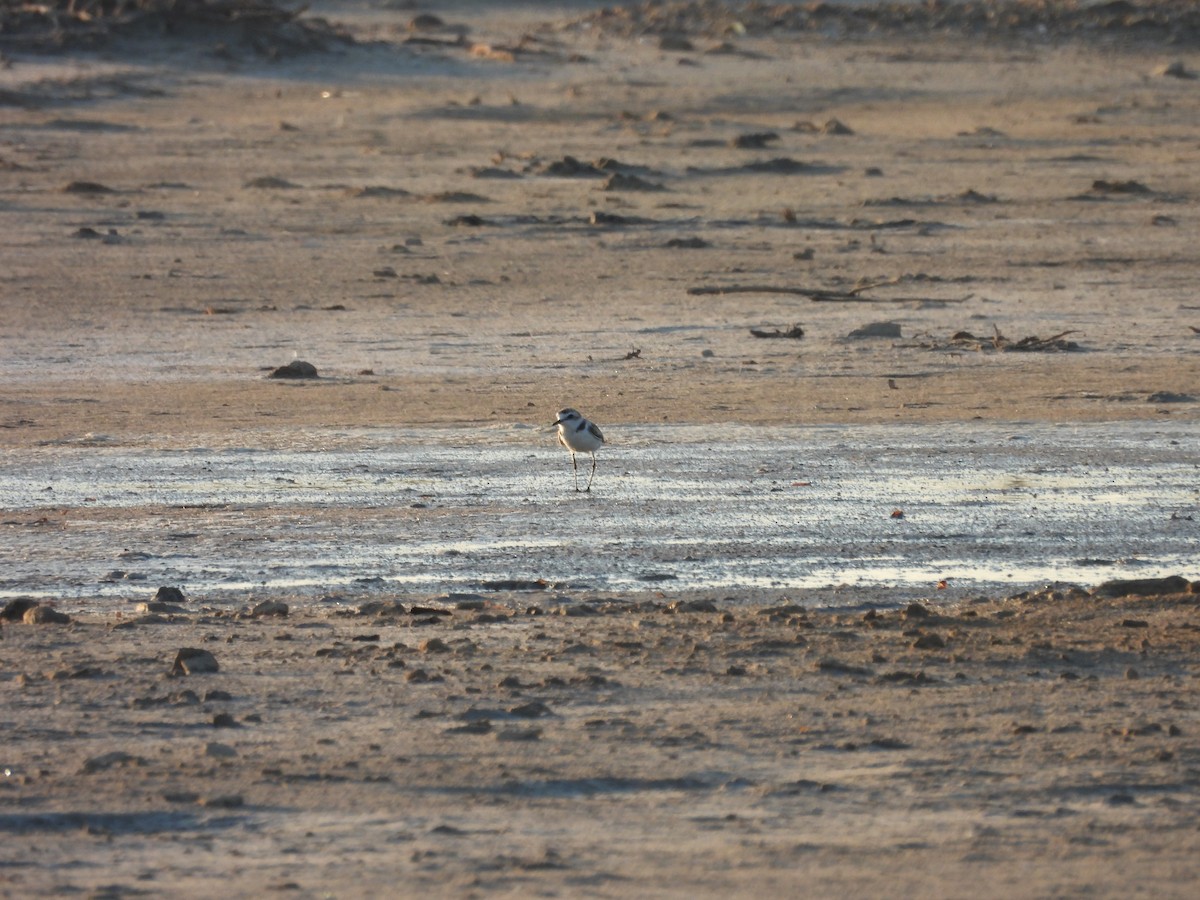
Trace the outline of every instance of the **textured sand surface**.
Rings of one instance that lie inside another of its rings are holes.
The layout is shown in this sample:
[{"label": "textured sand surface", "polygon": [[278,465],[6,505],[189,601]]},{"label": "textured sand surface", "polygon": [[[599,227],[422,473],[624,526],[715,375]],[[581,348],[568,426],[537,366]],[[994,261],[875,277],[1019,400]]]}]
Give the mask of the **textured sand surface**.
[{"label": "textured sand surface", "polygon": [[[156,41],[87,56],[14,54],[0,76],[0,443],[10,470],[79,446],[162,449],[371,445],[372,430],[534,426],[571,404],[615,431],[651,425],[1122,423],[1196,431],[1200,404],[1200,301],[1195,294],[1200,81],[1160,74],[1171,61],[1197,67],[1190,45],[989,38],[685,32],[690,45],[578,24],[584,9],[486,3],[444,6],[445,26],[404,44],[410,12],[334,3],[320,10],[381,43],[265,62],[236,44]],[[1071,594],[891,607],[809,611],[747,589],[716,598],[685,592],[448,595],[427,605],[293,604],[290,617],[248,617],[200,598],[146,620],[129,604],[63,625],[4,622],[0,648],[0,896],[215,896],[1191,896],[1198,876],[1196,594],[1114,600]],[[159,509],[127,513],[2,499],[3,526],[14,538],[111,519],[113,531],[155,528]],[[353,532],[355,511],[316,504],[296,526]],[[181,648],[209,649],[219,672],[168,677]],[[275,382],[265,375],[296,357],[318,367],[317,381]],[[1163,509],[1178,529],[1194,528],[1195,495],[1181,492]],[[849,337],[872,323],[893,323],[892,337]],[[754,337],[800,325],[803,338]]]}]

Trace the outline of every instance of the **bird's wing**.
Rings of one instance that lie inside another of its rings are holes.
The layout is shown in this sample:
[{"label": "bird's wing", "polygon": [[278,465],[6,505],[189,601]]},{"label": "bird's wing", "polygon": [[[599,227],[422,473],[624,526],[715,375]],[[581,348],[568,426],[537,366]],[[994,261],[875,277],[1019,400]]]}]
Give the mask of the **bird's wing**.
[{"label": "bird's wing", "polygon": [[593,423],[589,422],[587,429],[591,435],[603,443],[605,442],[605,438],[598,426]]}]

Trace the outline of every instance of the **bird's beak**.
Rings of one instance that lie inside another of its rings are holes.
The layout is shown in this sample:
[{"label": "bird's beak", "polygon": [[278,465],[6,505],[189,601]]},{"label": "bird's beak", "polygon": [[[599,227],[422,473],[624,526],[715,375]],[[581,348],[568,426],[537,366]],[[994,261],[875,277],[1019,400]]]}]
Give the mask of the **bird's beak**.
[{"label": "bird's beak", "polygon": [[551,428],[559,426],[563,423],[563,419],[559,419],[547,426]]}]

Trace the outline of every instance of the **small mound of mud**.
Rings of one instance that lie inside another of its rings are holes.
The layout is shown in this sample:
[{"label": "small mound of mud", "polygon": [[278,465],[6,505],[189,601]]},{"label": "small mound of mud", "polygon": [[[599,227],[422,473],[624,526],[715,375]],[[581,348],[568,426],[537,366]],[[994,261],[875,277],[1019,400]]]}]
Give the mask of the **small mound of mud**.
[{"label": "small mound of mud", "polygon": [[820,33],[823,37],[865,37],[889,34],[929,35],[940,34],[1010,38],[1131,40],[1194,45],[1200,43],[1200,7],[1192,0],[1115,0],[1087,5],[1069,0],[966,0],[950,3],[926,2],[884,2],[858,6],[819,2],[791,5],[753,0],[746,2],[715,2],[711,0],[645,0],[639,3],[604,8],[579,20],[579,24],[603,29],[607,33],[629,37],[646,35],[701,36],[718,39],[747,34],[761,35],[783,31]]},{"label": "small mound of mud", "polygon": [[223,49],[245,49],[263,57],[274,59],[301,53],[328,50],[332,45],[354,43],[347,32],[321,18],[301,18],[304,6],[294,11],[279,7],[269,0],[49,0],[38,4],[0,3],[0,47],[47,52],[105,47],[122,40],[160,38],[214,44]]}]

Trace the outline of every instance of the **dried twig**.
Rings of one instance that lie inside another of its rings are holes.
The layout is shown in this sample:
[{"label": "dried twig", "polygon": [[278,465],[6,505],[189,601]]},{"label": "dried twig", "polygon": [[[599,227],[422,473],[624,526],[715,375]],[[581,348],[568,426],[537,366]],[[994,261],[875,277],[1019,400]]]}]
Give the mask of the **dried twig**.
[{"label": "dried twig", "polygon": [[699,286],[688,288],[687,293],[692,296],[751,293],[786,294],[804,296],[815,302],[907,303],[961,303],[970,299],[973,295],[968,295],[960,298],[900,297],[882,298],[861,296],[862,292],[883,285],[897,283],[899,281],[887,281],[862,286],[846,292],[832,291],[816,288],[764,285]]}]

